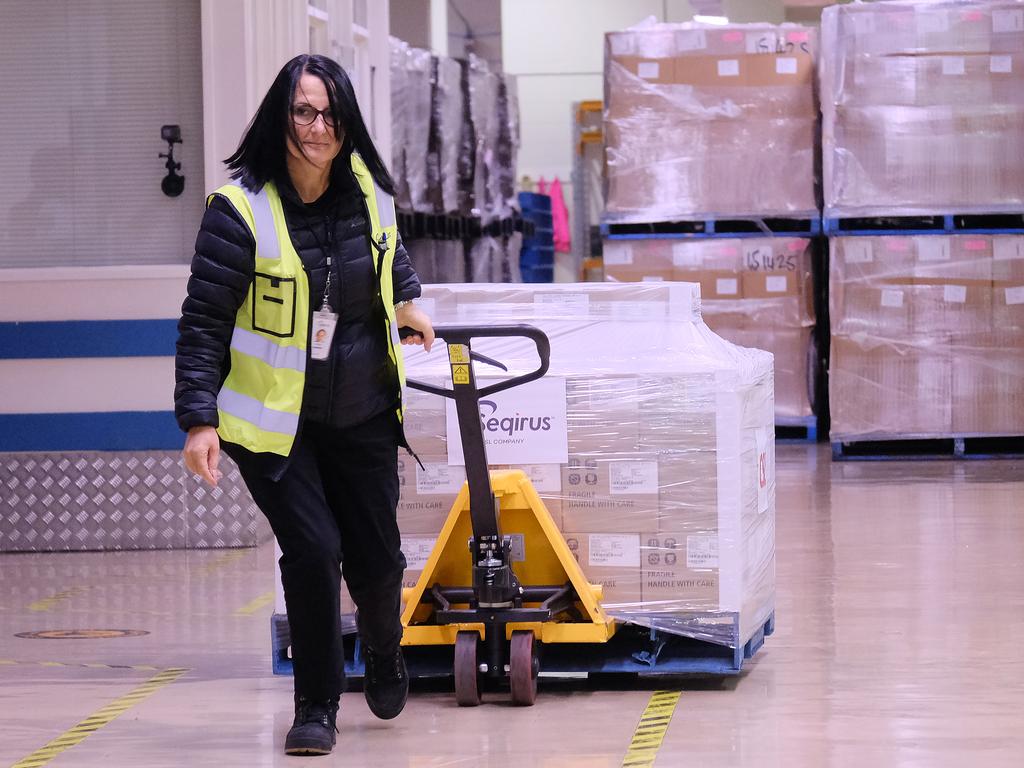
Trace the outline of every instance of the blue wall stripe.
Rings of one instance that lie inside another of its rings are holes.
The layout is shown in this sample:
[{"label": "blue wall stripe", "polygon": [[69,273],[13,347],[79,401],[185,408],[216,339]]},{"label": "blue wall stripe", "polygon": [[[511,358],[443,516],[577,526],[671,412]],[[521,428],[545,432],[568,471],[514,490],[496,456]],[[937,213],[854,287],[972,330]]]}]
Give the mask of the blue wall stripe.
[{"label": "blue wall stripe", "polygon": [[146,319],[142,320],[106,320],[11,322],[0,322],[0,359],[36,359],[159,356],[174,356],[177,337],[177,321],[173,319]]},{"label": "blue wall stripe", "polygon": [[172,410],[151,412],[113,412],[0,415],[0,451],[9,452],[38,451],[80,451],[177,450],[183,446],[185,434],[178,429]]}]

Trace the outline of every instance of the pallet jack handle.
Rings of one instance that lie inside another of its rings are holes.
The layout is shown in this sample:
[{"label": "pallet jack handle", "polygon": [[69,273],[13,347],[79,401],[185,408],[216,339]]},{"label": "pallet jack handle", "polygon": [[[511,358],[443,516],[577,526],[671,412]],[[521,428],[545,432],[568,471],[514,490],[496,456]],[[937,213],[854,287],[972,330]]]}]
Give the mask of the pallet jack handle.
[{"label": "pallet jack handle", "polygon": [[[550,360],[550,343],[546,334],[538,328],[523,323],[491,326],[445,325],[434,328],[435,336],[447,343],[452,388],[437,386],[421,381],[407,380],[408,387],[455,400],[469,492],[473,538],[470,544],[474,573],[474,591],[481,606],[510,605],[519,590],[519,584],[511,570],[511,540],[501,534],[500,510],[494,496],[488,466],[486,447],[480,413],[481,398],[539,379],[548,372]],[[477,361],[508,370],[499,362],[471,350],[472,340],[480,338],[503,338],[520,337],[533,340],[540,361],[537,369],[529,373],[512,377],[478,389],[472,363]],[[399,333],[403,337],[415,332],[404,328]]]}]

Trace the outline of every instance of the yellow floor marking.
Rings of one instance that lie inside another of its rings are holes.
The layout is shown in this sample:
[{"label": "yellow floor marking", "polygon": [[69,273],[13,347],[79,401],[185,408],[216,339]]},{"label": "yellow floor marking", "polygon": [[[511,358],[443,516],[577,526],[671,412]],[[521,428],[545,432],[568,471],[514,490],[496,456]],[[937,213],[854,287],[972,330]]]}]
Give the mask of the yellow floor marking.
[{"label": "yellow floor marking", "polygon": [[0,659],[0,665],[24,665],[50,667],[76,667],[100,669],[130,670],[139,671],[157,671],[162,668],[151,665],[115,665],[99,663],[71,663],[51,661],[26,661],[6,659]]},{"label": "yellow floor marking", "polygon": [[50,762],[58,755],[85,740],[90,734],[103,727],[132,707],[151,696],[161,688],[173,682],[189,670],[181,668],[170,668],[162,671],[124,696],[117,699],[80,722],[39,749],[14,764],[11,768],[38,768]]},{"label": "yellow floor marking", "polygon": [[215,559],[198,570],[199,575],[209,575],[243,558],[248,554],[250,550],[246,549],[232,551]]},{"label": "yellow floor marking", "polygon": [[28,606],[28,610],[32,612],[44,612],[51,611],[54,607],[62,602],[87,591],[86,587],[73,587],[32,603]]},{"label": "yellow floor marking", "polygon": [[649,768],[653,765],[670,723],[681,694],[677,692],[660,691],[653,694],[636,728],[629,748],[622,762],[623,768]]},{"label": "yellow floor marking", "polygon": [[261,595],[235,611],[234,616],[245,616],[252,615],[264,608],[270,606],[273,602],[275,596],[273,590]]}]

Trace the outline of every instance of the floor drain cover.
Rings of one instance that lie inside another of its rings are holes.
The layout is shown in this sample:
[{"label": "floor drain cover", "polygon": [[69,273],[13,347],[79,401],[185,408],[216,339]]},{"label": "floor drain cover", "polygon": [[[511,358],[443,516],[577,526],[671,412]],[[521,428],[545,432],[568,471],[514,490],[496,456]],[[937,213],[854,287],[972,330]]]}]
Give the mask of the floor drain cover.
[{"label": "floor drain cover", "polygon": [[16,637],[28,639],[106,639],[126,637],[135,637],[149,635],[148,631],[125,629],[69,629],[67,630],[51,630],[17,633]]}]

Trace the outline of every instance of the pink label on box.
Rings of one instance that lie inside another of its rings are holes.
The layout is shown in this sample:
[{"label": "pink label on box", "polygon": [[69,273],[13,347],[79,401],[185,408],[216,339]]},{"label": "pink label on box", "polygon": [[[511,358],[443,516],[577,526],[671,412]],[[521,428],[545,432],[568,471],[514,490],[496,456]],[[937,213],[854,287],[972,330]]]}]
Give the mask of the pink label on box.
[{"label": "pink label on box", "polygon": [[804,249],[804,245],[802,241],[794,240],[789,242],[788,246],[788,250],[792,252],[802,251]]},{"label": "pink label on box", "polygon": [[726,32],[722,34],[722,40],[726,42],[735,42],[743,40],[743,33],[739,31],[732,31],[730,32]]},{"label": "pink label on box", "polygon": [[788,41],[796,43],[803,42],[807,42],[809,38],[809,34],[803,30],[798,32],[792,32],[788,34]]},{"label": "pink label on box", "polygon": [[887,241],[887,247],[890,251],[905,252],[910,251],[910,242],[904,239],[892,239]]},{"label": "pink label on box", "polygon": [[736,256],[739,250],[735,247],[720,247],[718,250],[718,254],[721,256]]},{"label": "pink label on box", "polygon": [[986,241],[974,239],[975,240],[969,240],[965,242],[965,249],[972,251],[980,251],[987,250],[988,245]]},{"label": "pink label on box", "polygon": [[985,20],[985,16],[982,12],[974,10],[976,11],[965,11],[961,14],[961,18],[965,21],[972,22],[979,22]]}]

